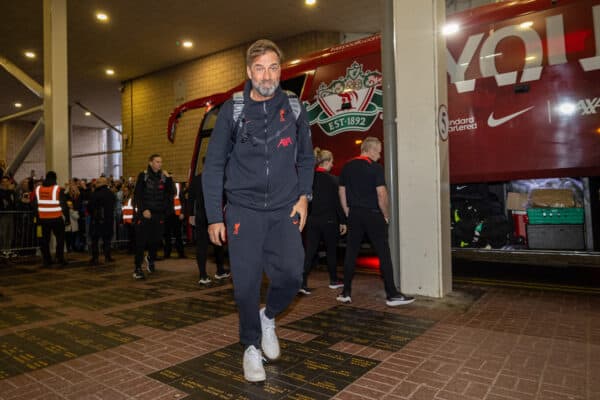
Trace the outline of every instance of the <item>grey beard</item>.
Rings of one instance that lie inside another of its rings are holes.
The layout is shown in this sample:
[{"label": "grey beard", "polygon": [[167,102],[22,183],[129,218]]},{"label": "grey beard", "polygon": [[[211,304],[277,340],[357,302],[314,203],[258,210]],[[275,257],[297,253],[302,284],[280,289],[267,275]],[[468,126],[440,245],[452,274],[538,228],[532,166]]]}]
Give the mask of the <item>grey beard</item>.
[{"label": "grey beard", "polygon": [[274,93],[276,91],[277,85],[273,85],[272,87],[268,88],[262,87],[258,85],[253,85],[254,88],[261,96],[266,97],[271,97]]}]

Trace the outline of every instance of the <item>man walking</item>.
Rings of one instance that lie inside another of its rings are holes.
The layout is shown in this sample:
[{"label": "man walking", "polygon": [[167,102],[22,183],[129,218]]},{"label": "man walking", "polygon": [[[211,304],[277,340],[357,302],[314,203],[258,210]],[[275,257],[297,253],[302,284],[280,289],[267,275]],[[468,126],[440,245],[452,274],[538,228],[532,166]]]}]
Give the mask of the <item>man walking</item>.
[{"label": "man walking", "polygon": [[[309,125],[305,111],[295,95],[283,91],[279,86],[281,67],[281,50],[270,40],[258,40],[249,47],[246,56],[246,70],[248,78],[243,93],[238,93],[221,108],[207,152],[203,175],[203,187],[210,240],[220,246],[227,238],[234,286],[234,295],[239,311],[240,341],[245,347],[243,366],[245,379],[252,382],[264,381],[266,377],[260,347],[268,359],[277,359],[281,353],[275,330],[275,317],[287,308],[298,292],[302,279],[304,254],[300,233],[306,221],[308,202],[311,197],[314,161]],[[263,270],[267,274],[270,284],[265,308],[260,309],[260,292]],[[227,216],[224,223],[223,210],[223,187],[227,198]]]},{"label": "man walking", "polygon": [[96,180],[95,189],[90,196],[90,199],[87,206],[90,217],[90,233],[92,241],[92,257],[88,264],[95,266],[99,264],[99,241],[102,237],[104,257],[106,263],[113,262],[111,255],[111,242],[113,233],[114,215],[116,198],[112,191],[108,187],[108,181],[106,177],[101,177]]},{"label": "man walking", "polygon": [[341,303],[351,303],[351,288],[355,267],[356,260],[364,234],[367,234],[380,260],[380,269],[386,293],[386,305],[395,306],[412,303],[414,298],[403,294],[396,288],[393,277],[391,254],[388,241],[389,203],[384,174],[382,166],[376,162],[381,158],[382,145],[378,138],[368,137],[362,141],[360,156],[353,159],[344,166],[340,175],[340,181],[339,194],[342,207],[348,218],[348,231],[346,252],[344,266],[344,287],[342,293],[336,298]]},{"label": "man walking", "polygon": [[171,178],[161,170],[162,164],[162,159],[160,155],[154,154],[149,157],[148,168],[138,175],[134,192],[134,208],[136,212],[136,229],[135,234],[136,240],[135,267],[133,275],[134,279],[144,279],[145,277],[141,267],[146,247],[148,248],[148,256],[146,260],[146,266],[149,273],[154,273],[157,248],[162,238],[165,220],[173,211],[173,184]]}]

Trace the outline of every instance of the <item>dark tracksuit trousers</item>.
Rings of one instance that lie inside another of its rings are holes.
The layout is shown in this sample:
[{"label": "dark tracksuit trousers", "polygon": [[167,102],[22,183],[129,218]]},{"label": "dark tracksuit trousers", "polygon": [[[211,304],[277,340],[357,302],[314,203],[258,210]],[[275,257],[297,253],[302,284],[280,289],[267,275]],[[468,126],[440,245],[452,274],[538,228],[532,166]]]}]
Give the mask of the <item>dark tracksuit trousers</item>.
[{"label": "dark tracksuit trousers", "polygon": [[141,267],[144,256],[144,252],[147,247],[150,264],[155,264],[157,249],[163,237],[164,221],[164,215],[153,213],[150,219],[142,217],[136,221],[135,236],[136,251],[135,256],[135,264],[136,268]]},{"label": "dark tracksuit trousers", "polygon": [[226,215],[227,237],[234,288],[234,297],[239,310],[240,340],[245,347],[253,345],[260,349],[261,331],[261,324],[258,310],[260,305],[260,290],[264,271],[269,279],[265,313],[268,318],[273,318],[284,310],[292,302],[301,286],[303,269],[304,253],[298,223],[298,217],[289,217],[292,205],[273,211],[258,211],[229,204],[227,208]]},{"label": "dark tracksuit trousers", "polygon": [[166,258],[170,258],[172,247],[172,238],[175,237],[175,247],[180,257],[184,255],[184,248],[182,238],[182,222],[177,215],[173,214],[166,218],[165,227],[165,232],[164,255]]},{"label": "dark tracksuit trousers", "polygon": [[321,239],[324,241],[326,247],[327,261],[330,282],[334,282],[338,280],[337,275],[337,245],[339,238],[339,223],[334,219],[319,218],[318,216],[309,216],[307,222],[305,230],[306,238],[306,253],[304,265],[303,286],[307,286],[307,278],[312,266],[312,262],[318,250]]},{"label": "dark tracksuit trousers", "polygon": [[347,243],[344,267],[344,294],[351,294],[351,285],[355,269],[355,264],[364,234],[366,233],[373,246],[380,261],[380,271],[382,276],[387,297],[393,296],[398,293],[394,282],[391,255],[388,240],[388,229],[383,215],[379,209],[372,209],[353,207],[349,210],[348,221],[348,228]]},{"label": "dark tracksuit trousers", "polygon": [[[202,224],[197,224],[195,229],[196,237],[196,257],[200,278],[204,278],[208,277],[206,269],[206,265],[208,253],[208,247],[210,242],[206,225]],[[224,267],[224,249],[222,246],[212,245],[213,247],[216,260],[217,274],[222,274],[225,272]]]},{"label": "dark tracksuit trousers", "polygon": [[108,230],[105,226],[104,228],[99,228],[91,234],[92,242],[91,244],[92,248],[92,257],[97,260],[99,257],[99,241],[101,237],[103,244],[103,249],[104,257],[107,259],[111,258],[111,242],[113,233],[112,228]]},{"label": "dark tracksuit trousers", "polygon": [[56,241],[56,259],[59,263],[64,261],[64,251],[65,229],[65,224],[63,218],[44,219],[41,219],[42,239],[40,243],[40,248],[43,258],[44,265],[49,265],[52,263],[50,249],[51,232],[54,234]]}]

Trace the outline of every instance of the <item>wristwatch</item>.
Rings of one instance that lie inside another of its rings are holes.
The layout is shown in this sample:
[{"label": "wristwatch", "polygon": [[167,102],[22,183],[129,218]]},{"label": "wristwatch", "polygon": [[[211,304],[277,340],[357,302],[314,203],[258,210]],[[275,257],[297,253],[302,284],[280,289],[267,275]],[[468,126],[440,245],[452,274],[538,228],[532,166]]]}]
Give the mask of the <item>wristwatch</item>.
[{"label": "wristwatch", "polygon": [[313,199],[313,197],[312,193],[306,193],[308,194],[303,194],[307,199],[310,203]]}]

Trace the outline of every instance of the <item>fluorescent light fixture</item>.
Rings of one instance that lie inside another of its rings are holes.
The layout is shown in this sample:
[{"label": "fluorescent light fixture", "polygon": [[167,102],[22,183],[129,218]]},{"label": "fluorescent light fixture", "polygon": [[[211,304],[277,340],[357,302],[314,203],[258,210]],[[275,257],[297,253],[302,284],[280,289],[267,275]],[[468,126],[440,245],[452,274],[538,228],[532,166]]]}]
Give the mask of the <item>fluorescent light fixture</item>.
[{"label": "fluorescent light fixture", "polygon": [[99,21],[103,22],[107,22],[109,18],[107,14],[103,12],[97,12],[96,15],[96,19]]},{"label": "fluorescent light fixture", "polygon": [[532,61],[536,59],[536,56],[529,56],[525,58],[525,61]]},{"label": "fluorescent light fixture", "polygon": [[570,102],[563,102],[558,106],[558,110],[561,114],[566,115],[573,115],[575,112],[577,108],[575,104]]},{"label": "fluorescent light fixture", "polygon": [[316,4],[316,0],[305,0],[305,4],[309,6],[312,6]]},{"label": "fluorescent light fixture", "polygon": [[22,107],[22,103],[18,102],[16,102],[13,104],[15,108],[20,108]]},{"label": "fluorescent light fixture", "polygon": [[522,23],[518,26],[522,29],[524,29],[531,28],[533,26],[533,22],[531,21],[527,21]]},{"label": "fluorescent light fixture", "polygon": [[36,54],[34,52],[30,51],[25,51],[24,53],[25,57],[29,58],[31,59],[36,58]]},{"label": "fluorescent light fixture", "polygon": [[90,116],[91,116],[91,112],[87,111],[83,114],[87,117]]},{"label": "fluorescent light fixture", "polygon": [[189,40],[186,40],[182,42],[182,46],[186,48],[190,48],[193,47],[193,42]]},{"label": "fluorescent light fixture", "polygon": [[115,71],[112,69],[106,69],[105,72],[107,75],[111,76],[115,74]]},{"label": "fluorescent light fixture", "polygon": [[296,59],[289,62],[290,65],[294,65],[300,63],[301,60],[300,59]]},{"label": "fluorescent light fixture", "polygon": [[451,35],[459,31],[460,30],[460,26],[456,23],[451,23],[444,25],[442,28],[442,34],[446,36]]}]

